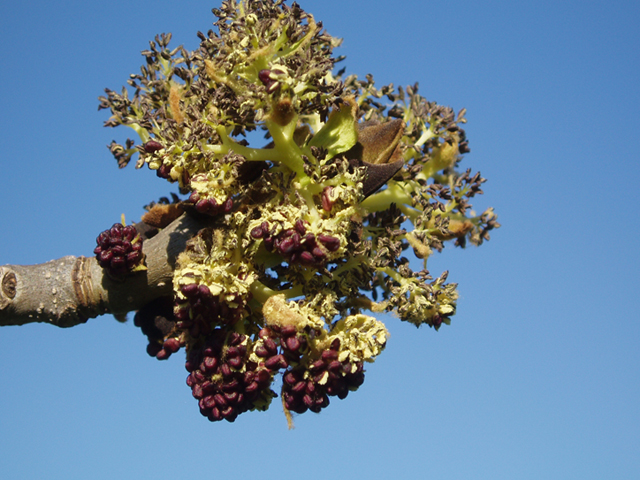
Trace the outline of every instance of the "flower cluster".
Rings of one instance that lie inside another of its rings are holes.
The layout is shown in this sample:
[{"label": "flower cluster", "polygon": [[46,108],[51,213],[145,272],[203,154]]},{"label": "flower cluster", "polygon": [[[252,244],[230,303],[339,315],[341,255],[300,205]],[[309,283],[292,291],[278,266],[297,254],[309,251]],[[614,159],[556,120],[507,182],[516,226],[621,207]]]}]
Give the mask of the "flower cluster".
[{"label": "flower cluster", "polygon": [[142,239],[136,229],[133,225],[126,226],[121,223],[116,223],[110,229],[106,230],[99,235],[96,240],[97,246],[94,251],[99,264],[111,277],[116,279],[124,277],[128,273],[145,268],[142,264],[144,257],[142,250]]},{"label": "flower cluster", "polygon": [[249,361],[248,350],[251,346],[248,337],[239,333],[222,329],[216,329],[203,344],[189,351],[186,364],[187,369],[190,373],[187,379],[187,384],[192,390],[192,396],[198,400],[201,414],[211,421],[225,420],[233,422],[238,414],[255,409],[266,409],[274,395],[270,388],[273,376],[273,371],[263,365]]},{"label": "flower cluster", "polygon": [[[273,395],[271,387],[275,374],[282,374],[282,400],[286,412],[321,411],[333,395],[342,399],[364,382],[364,363],[373,361],[386,345],[386,327],[362,311],[394,312],[403,320],[437,329],[451,321],[458,297],[455,284],[446,284],[447,272],[434,279],[425,268],[428,258],[449,243],[463,248],[468,242],[480,246],[499,225],[492,208],[477,216],[469,204],[485,181],[478,173],[458,170],[469,145],[464,129],[465,111],[456,112],[419,96],[417,86],[376,88],[372,77],[333,75],[333,49],[341,42],[324,31],[320,23],[294,3],[289,7],[281,0],[227,0],[214,12],[216,30],[198,34],[202,44],[194,51],[169,47],[171,35],[159,35],[143,53],[147,62],[129,81],[131,90],[107,91],[99,106],[112,111],[106,126],[129,125],[140,138],[140,145],[129,139],[109,146],[121,167],[137,155],[137,168],[145,165],[189,195],[183,211],[209,218],[180,256],[173,275],[172,321],[159,330],[156,320],[146,321],[151,355],[165,359],[183,346],[187,355],[188,383],[209,420],[232,419],[244,411],[267,408]],[[264,131],[269,143],[260,146],[248,142],[246,133],[254,130]]]}]

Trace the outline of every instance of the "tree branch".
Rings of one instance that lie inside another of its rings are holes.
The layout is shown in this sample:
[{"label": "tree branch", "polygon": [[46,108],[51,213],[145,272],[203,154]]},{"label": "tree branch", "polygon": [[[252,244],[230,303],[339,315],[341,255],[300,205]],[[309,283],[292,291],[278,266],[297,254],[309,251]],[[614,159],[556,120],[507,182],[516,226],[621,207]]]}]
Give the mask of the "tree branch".
[{"label": "tree branch", "polygon": [[0,267],[0,326],[19,325],[36,322],[48,323],[60,327],[69,327],[84,323],[89,319],[108,313],[120,315],[139,309],[154,299],[171,294],[173,272],[177,257],[185,248],[187,241],[206,225],[202,220],[184,214],[152,238],[145,241],[143,247],[147,270],[131,274],[122,281],[113,280],[102,269],[95,258],[68,256],[41,264],[28,266],[6,265]]}]

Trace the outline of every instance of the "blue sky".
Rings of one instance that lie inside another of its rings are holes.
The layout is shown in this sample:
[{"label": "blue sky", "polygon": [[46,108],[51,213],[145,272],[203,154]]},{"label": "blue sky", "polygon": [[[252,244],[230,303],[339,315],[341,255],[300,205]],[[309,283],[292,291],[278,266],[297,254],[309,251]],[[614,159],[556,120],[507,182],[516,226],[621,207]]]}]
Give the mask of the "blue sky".
[{"label": "blue sky", "polygon": [[[461,298],[452,325],[437,332],[384,317],[391,334],[386,351],[368,368],[365,384],[343,401],[336,400],[319,415],[308,413],[296,418],[296,430],[288,431],[280,408],[242,415],[235,423],[210,424],[200,414],[187,386],[183,362],[178,357],[162,363],[145,355],[145,337],[129,322],[121,325],[108,315],[66,331],[43,325],[0,328],[0,470],[4,479],[222,478],[239,477],[319,478],[548,479],[640,478],[640,361],[638,217],[640,70],[640,3],[628,1],[446,2],[302,1],[300,5],[343,41],[348,73],[373,74],[378,84],[420,84],[420,92],[429,99],[467,112],[471,152],[462,163],[488,179],[476,209],[494,206],[502,226],[483,247],[445,250],[428,264],[434,275],[450,269],[450,280],[459,283]],[[139,53],[158,32],[173,31],[173,44],[197,48],[196,31],[211,28],[213,2],[191,1],[46,2],[26,0],[0,4],[0,44],[3,48],[0,99],[0,164],[5,174],[0,189],[0,264],[35,264],[66,255],[91,255],[97,234],[125,215],[130,221],[139,219],[143,205],[171,191],[149,170],[118,169],[105,145],[129,133],[101,127],[107,116],[96,108],[104,87],[118,89],[143,62]]]}]

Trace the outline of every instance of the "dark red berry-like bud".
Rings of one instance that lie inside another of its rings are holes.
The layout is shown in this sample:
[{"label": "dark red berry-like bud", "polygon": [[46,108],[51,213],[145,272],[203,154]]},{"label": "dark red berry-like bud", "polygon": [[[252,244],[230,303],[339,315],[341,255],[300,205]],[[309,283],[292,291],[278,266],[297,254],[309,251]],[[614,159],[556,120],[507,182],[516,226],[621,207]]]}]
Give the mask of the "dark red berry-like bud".
[{"label": "dark red berry-like bud", "polygon": [[292,337],[287,338],[286,342],[285,342],[288,349],[294,352],[297,352],[301,346],[301,342],[299,341],[297,337],[294,336]]},{"label": "dark red berry-like bud", "polygon": [[241,367],[244,362],[243,362],[242,358],[238,357],[235,357],[228,360],[228,364],[232,367],[237,369]]},{"label": "dark red berry-like bud", "polygon": [[317,238],[329,251],[333,252],[339,249],[340,245],[340,241],[338,238],[322,234],[317,236]]},{"label": "dark red berry-like bud", "polygon": [[333,350],[326,350],[322,352],[321,356],[322,360],[329,361],[330,361],[334,360],[338,358],[338,352]]},{"label": "dark red berry-like bud", "polygon": [[259,71],[258,76],[259,80],[266,86],[271,82],[273,81],[270,77],[271,71],[267,69],[264,69]]},{"label": "dark red berry-like bud", "polygon": [[282,338],[283,337],[289,337],[296,334],[297,330],[295,326],[293,325],[283,325],[280,330]]},{"label": "dark red berry-like bud", "polygon": [[288,364],[286,360],[283,355],[277,355],[268,359],[265,363],[265,367],[271,370],[277,370],[283,368],[287,368]]},{"label": "dark red berry-like bud", "polygon": [[156,175],[161,178],[168,179],[170,178],[171,167],[170,165],[166,165],[162,164],[156,171]]},{"label": "dark red berry-like bud", "polygon": [[167,351],[171,353],[176,353],[180,348],[180,341],[176,338],[168,338],[164,343],[164,344],[163,348]]},{"label": "dark red berry-like bud", "polygon": [[218,365],[218,359],[215,357],[205,357],[203,364],[204,370],[207,372],[214,372]]},{"label": "dark red berry-like bud", "polygon": [[301,236],[306,234],[306,228],[304,220],[298,219],[295,224],[295,228]]},{"label": "dark red berry-like bud", "polygon": [[330,212],[333,206],[333,202],[330,197],[331,191],[332,191],[332,187],[330,186],[326,186],[328,187],[325,187],[322,193],[321,200],[323,209],[327,212]]},{"label": "dark red berry-like bud", "polygon": [[150,140],[144,144],[144,148],[145,152],[150,153],[154,153],[164,148],[159,142],[152,140]]},{"label": "dark red berry-like bud", "polygon": [[305,265],[310,265],[315,264],[317,260],[316,259],[313,254],[307,251],[304,251],[300,253],[299,258],[300,263],[304,264]]},{"label": "dark red berry-like bud", "polygon": [[255,239],[260,239],[264,237],[265,233],[261,226],[260,226],[253,228],[250,233],[251,237]]}]

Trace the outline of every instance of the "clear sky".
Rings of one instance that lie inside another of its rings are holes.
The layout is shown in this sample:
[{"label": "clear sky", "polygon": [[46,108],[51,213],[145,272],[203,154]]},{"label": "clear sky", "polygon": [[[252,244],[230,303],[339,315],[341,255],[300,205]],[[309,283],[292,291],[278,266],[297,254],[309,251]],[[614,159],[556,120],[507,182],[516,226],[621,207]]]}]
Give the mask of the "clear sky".
[{"label": "clear sky", "polygon": [[[378,84],[419,84],[422,95],[456,110],[466,106],[471,151],[462,163],[488,178],[477,210],[494,206],[502,226],[482,248],[446,249],[428,265],[435,275],[446,269],[462,294],[452,325],[437,332],[384,317],[391,334],[386,351],[368,368],[365,384],[343,401],[336,400],[319,415],[309,413],[296,417],[296,429],[288,432],[282,412],[275,403],[267,413],[245,413],[233,423],[210,423],[201,416],[185,382],[186,374],[180,354],[163,363],[147,356],[145,338],[130,322],[121,325],[108,315],[67,330],[41,325],[0,328],[0,476],[4,479],[254,478],[311,479],[640,479],[639,183],[640,3],[629,1],[368,1],[299,0],[331,34],[342,38],[348,73],[373,74]],[[197,48],[196,31],[210,29],[214,2],[153,0],[96,2],[24,0],[0,3],[0,43],[2,50],[0,113],[0,265],[39,263],[66,255],[91,255],[97,234],[121,218],[138,220],[144,204],[172,191],[149,170],[119,169],[105,146],[113,139],[123,140],[130,132],[102,128],[108,114],[96,110],[103,88],[119,89],[144,61],[139,53],[157,33],[173,31],[173,44]]]}]

